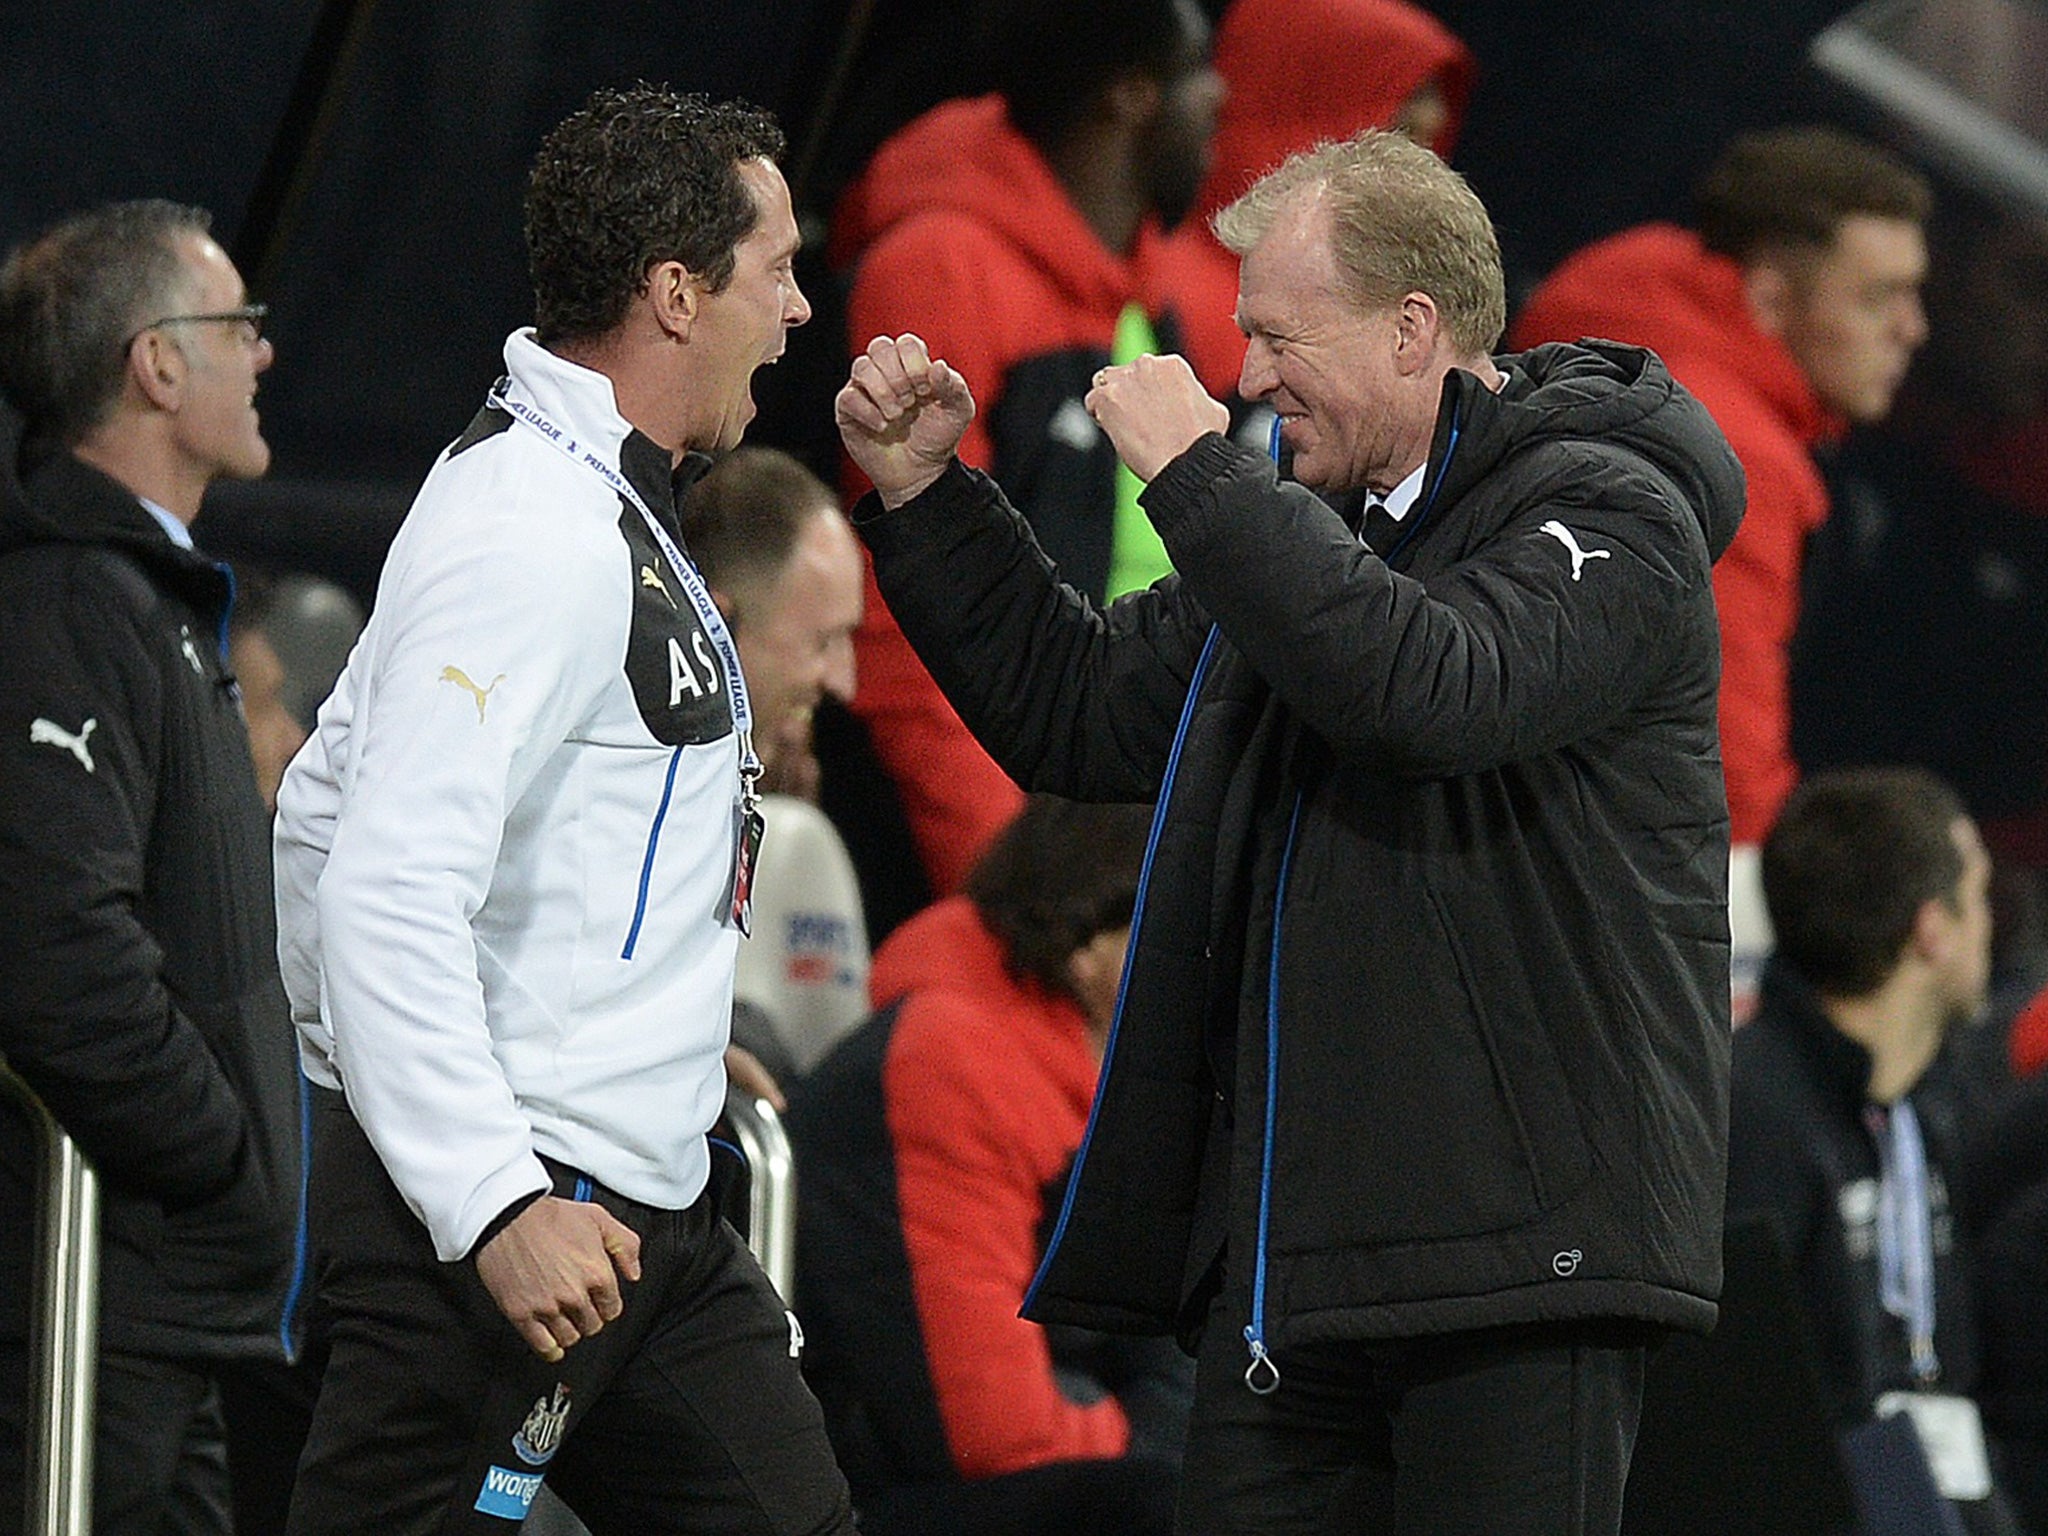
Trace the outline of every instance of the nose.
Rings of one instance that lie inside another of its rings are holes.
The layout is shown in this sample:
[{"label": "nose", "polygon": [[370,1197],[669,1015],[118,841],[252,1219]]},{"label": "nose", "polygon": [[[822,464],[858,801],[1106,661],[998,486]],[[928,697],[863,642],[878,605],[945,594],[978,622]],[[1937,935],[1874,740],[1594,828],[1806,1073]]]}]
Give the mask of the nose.
[{"label": "nose", "polygon": [[275,348],[273,342],[267,336],[258,338],[254,351],[255,357],[253,366],[254,372],[260,373],[267,370],[275,361]]},{"label": "nose", "polygon": [[812,317],[812,307],[798,285],[793,273],[789,281],[788,299],[784,311],[784,322],[786,327],[793,328],[803,325]]},{"label": "nose", "polygon": [[1262,400],[1277,388],[1277,374],[1274,368],[1269,346],[1256,335],[1248,339],[1238,383],[1238,392],[1241,398],[1248,401]]},{"label": "nose", "polygon": [[1926,341],[1929,329],[1924,306],[1920,295],[1916,292],[1906,296],[1903,302],[1901,332],[1903,340],[1908,347],[1916,349]]},{"label": "nose", "polygon": [[822,684],[823,692],[843,704],[850,705],[855,695],[857,680],[855,654],[851,635],[838,637],[828,649]]}]

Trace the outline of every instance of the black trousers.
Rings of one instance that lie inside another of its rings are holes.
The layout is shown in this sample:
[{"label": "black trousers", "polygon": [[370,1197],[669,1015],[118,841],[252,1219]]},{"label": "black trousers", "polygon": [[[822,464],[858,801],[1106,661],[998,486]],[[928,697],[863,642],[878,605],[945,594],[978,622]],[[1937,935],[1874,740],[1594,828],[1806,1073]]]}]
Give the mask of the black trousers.
[{"label": "black trousers", "polygon": [[1278,1352],[1279,1387],[1267,1396],[1247,1387],[1242,1295],[1214,1304],[1203,1337],[1176,1530],[1185,1536],[1618,1536],[1627,1470],[1639,1419],[1649,1333],[1633,1327],[1581,1324],[1481,1331],[1410,1340],[1331,1343]]},{"label": "black trousers", "polygon": [[[508,1532],[523,1519],[543,1479],[597,1536],[675,1532],[792,1536],[853,1530],[848,1493],[831,1455],[818,1408],[800,1379],[796,1322],[707,1195],[685,1212],[655,1210],[597,1187],[589,1193],[641,1236],[642,1279],[624,1285],[624,1314],[551,1365],[530,1350],[500,1313],[469,1263],[442,1264],[338,1095],[318,1094],[310,1193],[315,1293],[309,1324],[327,1352],[325,1376],[291,1506],[291,1534]],[[564,1169],[556,1192],[573,1198],[579,1181]]]},{"label": "black trousers", "polygon": [[[228,1463],[222,1414],[214,1380],[203,1365],[102,1351],[96,1375],[93,1480],[93,1529],[97,1536],[228,1536],[231,1526]],[[0,1342],[0,1536],[14,1536],[23,1529],[26,1494],[26,1426],[32,1414],[30,1368],[24,1343]]]}]

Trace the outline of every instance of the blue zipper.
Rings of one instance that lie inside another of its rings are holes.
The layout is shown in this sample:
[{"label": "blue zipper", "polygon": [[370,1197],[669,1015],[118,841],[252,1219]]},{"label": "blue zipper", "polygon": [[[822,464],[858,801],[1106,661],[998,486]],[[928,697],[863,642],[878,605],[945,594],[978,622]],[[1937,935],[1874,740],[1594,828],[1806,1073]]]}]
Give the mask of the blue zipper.
[{"label": "blue zipper", "polygon": [[632,960],[646,911],[653,864],[664,819],[672,797],[673,786],[683,749],[680,745],[674,749],[667,772],[661,798],[651,826],[643,861],[634,916],[622,952],[621,959]]},{"label": "blue zipper", "polygon": [[1280,1372],[1268,1350],[1265,1337],[1266,1286],[1274,1148],[1277,1114],[1280,978],[1285,897],[1303,801],[1302,791],[1297,790],[1278,876],[1272,932],[1267,1004],[1267,1055],[1258,1226],[1255,1252],[1251,1315],[1244,1332],[1251,1359],[1244,1376],[1248,1388],[1257,1395],[1269,1395],[1280,1385]]},{"label": "blue zipper", "polygon": [[1028,1310],[1041,1287],[1066,1230],[1079,1187],[1082,1170],[1094,1134],[1114,1056],[1133,963],[1137,953],[1155,855],[1184,744],[1199,692],[1220,642],[1220,630],[1212,624],[1190,683],[1158,796],[1140,874],[1115,1010],[1104,1049],[1097,1089],[1083,1137],[1074,1158],[1059,1218],[1046,1248],[1046,1252],[1023,1300]]},{"label": "blue zipper", "polygon": [[1423,501],[1420,513],[1404,524],[1400,535],[1384,559],[1390,562],[1414,536],[1432,511],[1457,447],[1461,434],[1461,407],[1454,405],[1453,418],[1443,459]]},{"label": "blue zipper", "polygon": [[312,1138],[310,1085],[302,1070],[297,1073],[301,1148],[297,1219],[295,1228],[293,1269],[284,1300],[279,1329],[281,1347],[288,1365],[297,1363],[296,1324],[297,1305],[303,1293],[308,1264],[309,1241],[308,1197]]}]

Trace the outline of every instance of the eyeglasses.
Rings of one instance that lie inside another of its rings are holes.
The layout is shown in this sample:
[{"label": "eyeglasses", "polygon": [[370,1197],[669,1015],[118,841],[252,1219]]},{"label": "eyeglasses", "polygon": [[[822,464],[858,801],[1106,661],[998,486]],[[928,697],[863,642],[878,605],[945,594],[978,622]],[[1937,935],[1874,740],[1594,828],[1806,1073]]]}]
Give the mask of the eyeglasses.
[{"label": "eyeglasses", "polygon": [[135,340],[148,331],[169,325],[201,323],[220,323],[242,326],[244,330],[242,338],[247,345],[254,346],[262,337],[263,326],[268,313],[268,306],[264,304],[248,304],[227,311],[167,316],[140,327],[126,339],[121,350],[125,353]]}]

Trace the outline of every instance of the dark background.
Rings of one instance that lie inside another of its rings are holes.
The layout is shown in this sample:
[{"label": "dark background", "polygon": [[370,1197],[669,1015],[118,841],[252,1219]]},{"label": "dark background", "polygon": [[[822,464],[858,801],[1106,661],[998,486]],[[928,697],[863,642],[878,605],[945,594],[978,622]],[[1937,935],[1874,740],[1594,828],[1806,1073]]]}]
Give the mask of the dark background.
[{"label": "dark background", "polygon": [[[279,362],[265,378],[260,404],[277,459],[269,481],[217,490],[200,532],[219,551],[337,575],[367,600],[385,545],[433,454],[463,426],[496,370],[503,334],[528,319],[518,198],[538,138],[596,86],[640,79],[752,99],[778,110],[793,139],[787,167],[808,228],[821,234],[831,198],[882,134],[940,96],[976,86],[970,4],[929,0],[605,0],[222,0],[209,4],[59,1],[10,7],[0,74],[9,148],[0,161],[0,245],[10,246],[65,210],[117,196],[161,195],[203,204],[271,315]],[[1482,68],[1457,159],[1495,214],[1516,295],[1579,243],[1642,218],[1683,214],[1687,187],[1732,133],[1765,124],[1842,114],[1803,60],[1807,39],[1848,7],[1828,0],[1717,4],[1666,0],[1440,0],[1430,7],[1475,50]],[[828,454],[826,411],[841,348],[827,291],[819,323],[794,336],[791,364],[763,376],[758,440]]]}]

